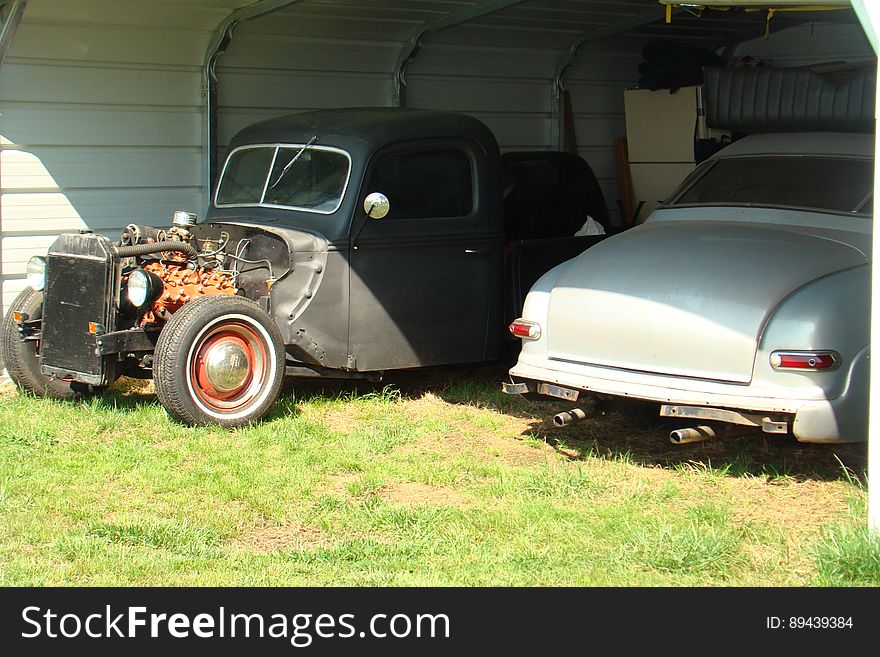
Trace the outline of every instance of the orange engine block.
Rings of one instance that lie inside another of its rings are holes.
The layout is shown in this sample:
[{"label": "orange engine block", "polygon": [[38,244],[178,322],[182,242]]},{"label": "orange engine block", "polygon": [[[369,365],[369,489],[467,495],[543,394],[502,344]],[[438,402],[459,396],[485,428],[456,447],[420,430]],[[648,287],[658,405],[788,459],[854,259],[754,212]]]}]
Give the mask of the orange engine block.
[{"label": "orange engine block", "polygon": [[150,311],[145,314],[141,322],[142,326],[167,321],[173,313],[186,303],[202,296],[216,294],[235,295],[236,289],[232,276],[224,272],[210,271],[204,269],[190,270],[183,263],[179,265],[153,261],[142,267],[159,277],[164,282],[164,290],[154,303]]}]

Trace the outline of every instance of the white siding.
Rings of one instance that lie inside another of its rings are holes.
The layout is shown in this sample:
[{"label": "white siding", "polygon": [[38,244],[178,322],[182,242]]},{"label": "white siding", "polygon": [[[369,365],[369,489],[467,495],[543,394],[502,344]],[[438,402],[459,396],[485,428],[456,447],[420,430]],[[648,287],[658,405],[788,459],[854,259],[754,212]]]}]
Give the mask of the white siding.
[{"label": "white siding", "polygon": [[[495,133],[503,150],[551,150],[555,148],[554,140],[552,77],[565,47],[579,36],[580,32],[562,31],[553,34],[524,31],[512,39],[518,46],[477,45],[471,35],[456,43],[457,33],[440,34],[423,49],[408,75],[408,98],[412,106],[465,111],[483,120]],[[623,89],[636,83],[641,44],[628,43],[629,49],[614,46],[606,40],[586,49],[569,70],[566,79],[571,98],[579,154],[590,164],[599,181],[612,215],[617,215],[617,186],[613,149],[614,139],[625,135],[623,108]],[[486,38],[489,29],[484,27],[480,30]]]},{"label": "white siding", "polygon": [[0,273],[3,310],[24,286],[24,267],[29,256],[44,253],[59,232],[87,227],[112,234],[129,222],[166,223],[174,208],[202,209],[204,192],[201,186],[201,64],[214,29],[241,0],[178,0],[174,2],[142,2],[127,0],[31,0],[0,72]]}]

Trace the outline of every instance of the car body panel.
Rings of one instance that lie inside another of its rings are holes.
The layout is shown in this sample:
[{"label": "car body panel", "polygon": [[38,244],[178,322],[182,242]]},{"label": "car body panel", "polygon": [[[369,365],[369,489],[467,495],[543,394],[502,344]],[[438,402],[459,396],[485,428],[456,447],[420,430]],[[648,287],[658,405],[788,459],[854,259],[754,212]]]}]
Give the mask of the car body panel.
[{"label": "car body panel", "polygon": [[[545,382],[602,395],[675,404],[755,412],[789,420],[793,436],[804,442],[849,442],[866,440],[870,321],[868,311],[872,218],[864,213],[739,203],[678,206],[668,203],[656,210],[645,224],[610,239],[542,276],[527,297],[522,318],[541,324],[542,332],[538,340],[524,340],[518,363],[511,370],[512,380]],[[797,134],[747,136],[714,158],[775,154],[869,159],[873,137]],[[823,351],[834,351],[838,364],[825,371],[774,370],[770,358],[774,351]],[[669,198],[673,200],[699,178],[699,172]]]},{"label": "car body panel", "polygon": [[[244,128],[230,143],[230,153],[257,144],[306,144],[316,137],[316,147],[343,152],[350,157],[350,174],[337,210],[327,213],[268,205],[211,207],[207,220],[216,224],[249,223],[286,237],[290,246],[291,270],[271,286],[271,310],[288,346],[289,364],[323,371],[370,372],[495,359],[500,343],[503,235],[499,183],[500,154],[494,136],[482,122],[468,115],[424,110],[374,108],[313,111],[269,120]],[[373,172],[382,159],[392,155],[450,150],[466,154],[471,169],[473,205],[466,217],[396,218],[394,197],[390,215],[381,219],[368,218],[362,206],[367,194],[390,190],[370,188]]]},{"label": "car body panel", "polygon": [[[573,265],[564,267],[551,293],[548,320],[548,348],[550,358],[641,371],[747,383],[751,378],[755,351],[767,316],[784,298],[807,281],[865,263],[863,253],[841,242],[816,236],[792,226],[778,226],[743,223],[707,223],[691,220],[658,224],[646,224],[609,239],[578,257]],[[590,335],[589,349],[583,349],[583,335]]]}]

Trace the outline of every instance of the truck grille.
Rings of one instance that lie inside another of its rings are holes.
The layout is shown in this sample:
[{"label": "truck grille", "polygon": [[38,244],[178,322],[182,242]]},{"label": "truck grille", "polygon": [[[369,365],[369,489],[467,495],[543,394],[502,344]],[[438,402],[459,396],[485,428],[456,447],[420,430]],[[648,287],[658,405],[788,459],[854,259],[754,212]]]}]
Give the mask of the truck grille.
[{"label": "truck grille", "polygon": [[105,360],[96,353],[95,337],[89,333],[89,322],[96,322],[112,332],[115,319],[115,301],[117,294],[118,260],[108,239],[96,234],[62,235],[52,246],[47,257],[46,287],[44,291],[41,342],[41,360],[44,373],[57,376],[72,376],[78,380],[97,385],[105,384]]}]

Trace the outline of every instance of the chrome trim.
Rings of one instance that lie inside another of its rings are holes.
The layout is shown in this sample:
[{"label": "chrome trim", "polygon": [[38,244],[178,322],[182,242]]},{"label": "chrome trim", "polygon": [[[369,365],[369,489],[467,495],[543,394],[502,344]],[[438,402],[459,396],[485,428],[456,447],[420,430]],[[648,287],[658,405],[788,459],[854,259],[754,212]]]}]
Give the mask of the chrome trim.
[{"label": "chrome trim", "polygon": [[[774,350],[770,355],[768,359],[771,367],[774,371],[793,372],[828,372],[837,370],[840,366],[841,362],[841,357],[838,352],[831,350]],[[773,364],[773,356],[831,356],[833,363],[832,367],[818,369],[810,368],[798,368],[777,366]]]},{"label": "chrome trim", "polygon": [[516,394],[525,394],[529,392],[529,384],[521,382],[519,383],[514,383],[502,382],[502,393],[511,395]]},{"label": "chrome trim", "polygon": [[[256,207],[292,210],[323,215],[329,215],[335,213],[341,205],[345,197],[351,180],[352,162],[351,154],[344,150],[336,147],[314,144],[305,150],[316,150],[335,153],[345,156],[348,163],[348,168],[345,181],[337,204],[332,211],[320,211],[308,208],[275,204],[268,204],[264,202],[272,172],[281,148],[305,148],[306,144],[274,143],[262,143],[258,144],[248,144],[237,147],[231,151],[227,156],[214,193],[213,204],[214,208],[235,208]],[[258,148],[275,149],[266,177],[259,203],[247,203],[219,204],[217,200],[230,161],[233,155],[239,151],[244,150],[259,149]]]},{"label": "chrome trim", "polygon": [[784,421],[770,419],[766,413],[753,413],[733,409],[723,408],[663,404],[660,408],[659,417],[683,418],[714,421],[756,428],[760,428],[769,423],[776,424],[785,424]]},{"label": "chrome trim", "polygon": [[[534,321],[521,318],[517,318],[508,325],[509,332],[516,338],[523,340],[535,341],[540,339],[543,333],[540,323]],[[516,324],[528,325],[530,329],[528,336],[522,336],[515,333],[511,327]],[[535,335],[532,335],[532,329],[536,329]]]},{"label": "chrome trim", "polygon": [[214,388],[222,393],[234,392],[244,384],[250,371],[250,362],[247,354],[241,346],[230,340],[223,340],[209,350],[205,356],[205,373],[208,380]]},{"label": "chrome trim", "polygon": [[580,395],[580,391],[544,382],[538,383],[537,390],[538,394],[544,395],[567,400],[572,402],[577,401]]}]

